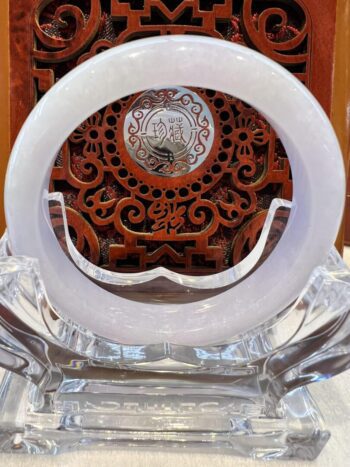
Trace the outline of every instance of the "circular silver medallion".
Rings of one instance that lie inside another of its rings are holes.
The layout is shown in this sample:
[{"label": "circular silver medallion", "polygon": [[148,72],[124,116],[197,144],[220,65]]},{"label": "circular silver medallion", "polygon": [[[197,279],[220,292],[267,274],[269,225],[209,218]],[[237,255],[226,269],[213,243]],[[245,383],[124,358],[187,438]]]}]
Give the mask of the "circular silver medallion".
[{"label": "circular silver medallion", "polygon": [[182,87],[163,89],[153,89],[147,91],[137,98],[126,116],[124,124],[124,138],[127,149],[132,159],[148,172],[162,177],[175,177],[190,173],[202,163],[210,152],[214,139],[214,125],[213,118],[206,103],[197,94],[190,90]]}]

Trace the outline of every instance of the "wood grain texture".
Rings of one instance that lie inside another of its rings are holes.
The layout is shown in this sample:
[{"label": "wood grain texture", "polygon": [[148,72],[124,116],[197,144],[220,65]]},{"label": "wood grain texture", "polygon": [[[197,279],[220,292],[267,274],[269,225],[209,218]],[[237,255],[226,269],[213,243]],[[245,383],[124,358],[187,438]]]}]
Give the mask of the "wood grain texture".
[{"label": "wood grain texture", "polygon": [[[347,0],[338,0],[337,7],[337,27],[335,48],[336,52],[335,61],[331,119],[337,133],[343,153],[346,173],[349,174],[350,142],[350,31],[349,27],[350,21],[350,2]],[[338,237],[336,245],[341,252],[344,243],[350,245],[350,201],[349,196],[347,196],[345,208],[344,219]],[[347,195],[350,195],[350,181],[348,177],[347,190]]]},{"label": "wood grain texture", "polygon": [[3,189],[5,177],[7,162],[10,151],[10,131],[9,127],[10,111],[9,88],[9,19],[8,2],[3,0],[0,5],[0,110],[0,188],[0,236],[5,229],[5,221],[3,203]]}]

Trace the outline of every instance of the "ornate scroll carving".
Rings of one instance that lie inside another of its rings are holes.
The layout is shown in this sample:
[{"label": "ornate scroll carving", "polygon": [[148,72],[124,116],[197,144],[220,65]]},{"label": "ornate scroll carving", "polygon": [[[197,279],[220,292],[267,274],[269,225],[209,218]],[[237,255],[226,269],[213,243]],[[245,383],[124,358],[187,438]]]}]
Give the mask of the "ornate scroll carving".
[{"label": "ornate scroll carving", "polygon": [[[180,115],[172,122],[160,119],[149,120],[156,139],[145,142],[139,130],[144,115],[139,112],[141,95],[129,96],[102,109],[82,123],[73,133],[62,149],[52,174],[51,189],[61,191],[69,208],[72,231],[76,231],[77,247],[92,261],[111,270],[139,271],[160,265],[191,274],[217,272],[238,262],[254,247],[266,212],[272,199],[277,196],[292,197],[292,185],[289,166],[284,149],[269,125],[255,110],[234,98],[212,90],[190,89],[188,96],[199,96],[196,103],[203,102],[212,118],[215,136],[208,145],[207,122],[203,117],[203,108],[198,110],[196,123],[196,141],[190,140],[190,134],[185,134]],[[124,42],[151,35],[188,33],[208,35],[240,43],[259,50],[288,68],[307,84],[309,79],[311,23],[308,12],[300,0],[289,1],[225,0],[111,0],[51,1],[39,1],[35,10],[33,25],[35,36],[33,77],[36,81],[38,99],[58,79],[75,66],[102,51]],[[151,99],[151,108],[157,107],[157,101],[177,97],[167,95],[171,90],[158,90],[145,96]],[[177,122],[177,137],[172,133],[178,152],[163,145]],[[187,144],[195,144],[197,149],[193,160],[188,160]],[[81,238],[80,229],[90,233]]]},{"label": "ornate scroll carving", "polygon": [[242,29],[253,45],[263,53],[274,60],[286,65],[306,64],[308,57],[308,44],[306,40],[310,30],[310,19],[307,10],[302,8],[298,1],[294,1],[295,14],[290,18],[286,9],[290,2],[283,0],[272,2],[274,6],[266,7],[259,11],[257,7],[259,3],[257,0],[245,0],[243,4],[242,15]]},{"label": "ornate scroll carving", "polygon": [[[51,63],[68,61],[73,58],[91,42],[97,33],[101,18],[101,5],[100,0],[91,0],[91,4],[88,13],[82,9],[75,5],[62,2],[46,1],[41,2],[35,13],[34,26],[34,30],[37,41],[37,46],[34,50],[33,57],[39,61]],[[49,21],[44,23],[41,20],[43,11],[47,11],[45,16]],[[84,4],[87,2],[80,2]]]}]

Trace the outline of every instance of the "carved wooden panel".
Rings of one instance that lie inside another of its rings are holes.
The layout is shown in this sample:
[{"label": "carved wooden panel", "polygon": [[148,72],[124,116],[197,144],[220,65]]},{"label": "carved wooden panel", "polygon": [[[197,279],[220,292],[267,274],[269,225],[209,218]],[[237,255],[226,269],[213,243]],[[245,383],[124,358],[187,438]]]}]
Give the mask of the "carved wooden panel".
[{"label": "carved wooden panel", "polygon": [[[217,272],[236,264],[252,250],[259,236],[271,200],[275,197],[292,198],[292,184],[289,166],[284,149],[270,126],[255,110],[234,98],[212,90],[200,89],[156,90],[127,97],[104,108],[89,118],[76,129],[62,148],[52,174],[51,189],[64,194],[72,236],[78,249],[94,263],[112,270],[135,272],[162,265],[174,270],[191,274]],[[116,45],[143,37],[167,34],[197,34],[213,36],[254,48],[277,61],[291,71],[315,93],[325,109],[329,112],[332,71],[332,41],[334,37],[335,0],[321,6],[314,0],[134,0],[20,1],[11,6],[12,56],[13,96],[17,98],[17,111],[12,120],[12,129],[15,134],[31,106],[59,79],[78,64],[98,53]],[[165,140],[180,148],[178,152],[167,147],[167,155],[155,153],[153,144],[143,147],[139,132],[145,117],[136,118],[137,111],[146,101],[151,112],[170,105],[178,112],[174,117],[149,119],[148,129],[158,143]],[[193,119],[197,115],[195,141],[191,139],[182,118],[192,112]],[[210,143],[210,127],[203,124],[211,119],[216,135]],[[196,155],[181,150],[190,147],[199,147]]]}]

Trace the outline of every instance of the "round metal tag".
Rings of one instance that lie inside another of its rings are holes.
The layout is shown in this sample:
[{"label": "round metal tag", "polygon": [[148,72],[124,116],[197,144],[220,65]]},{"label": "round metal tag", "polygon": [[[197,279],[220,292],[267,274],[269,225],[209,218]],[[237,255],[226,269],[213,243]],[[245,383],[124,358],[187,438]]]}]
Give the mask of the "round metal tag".
[{"label": "round metal tag", "polygon": [[212,115],[207,105],[195,92],[183,87],[175,87],[166,89],[153,89],[147,91],[137,98],[126,117],[124,125],[124,138],[130,157],[149,173],[165,177],[176,177],[190,173],[194,170],[203,162],[210,152],[214,139],[214,124]]}]

